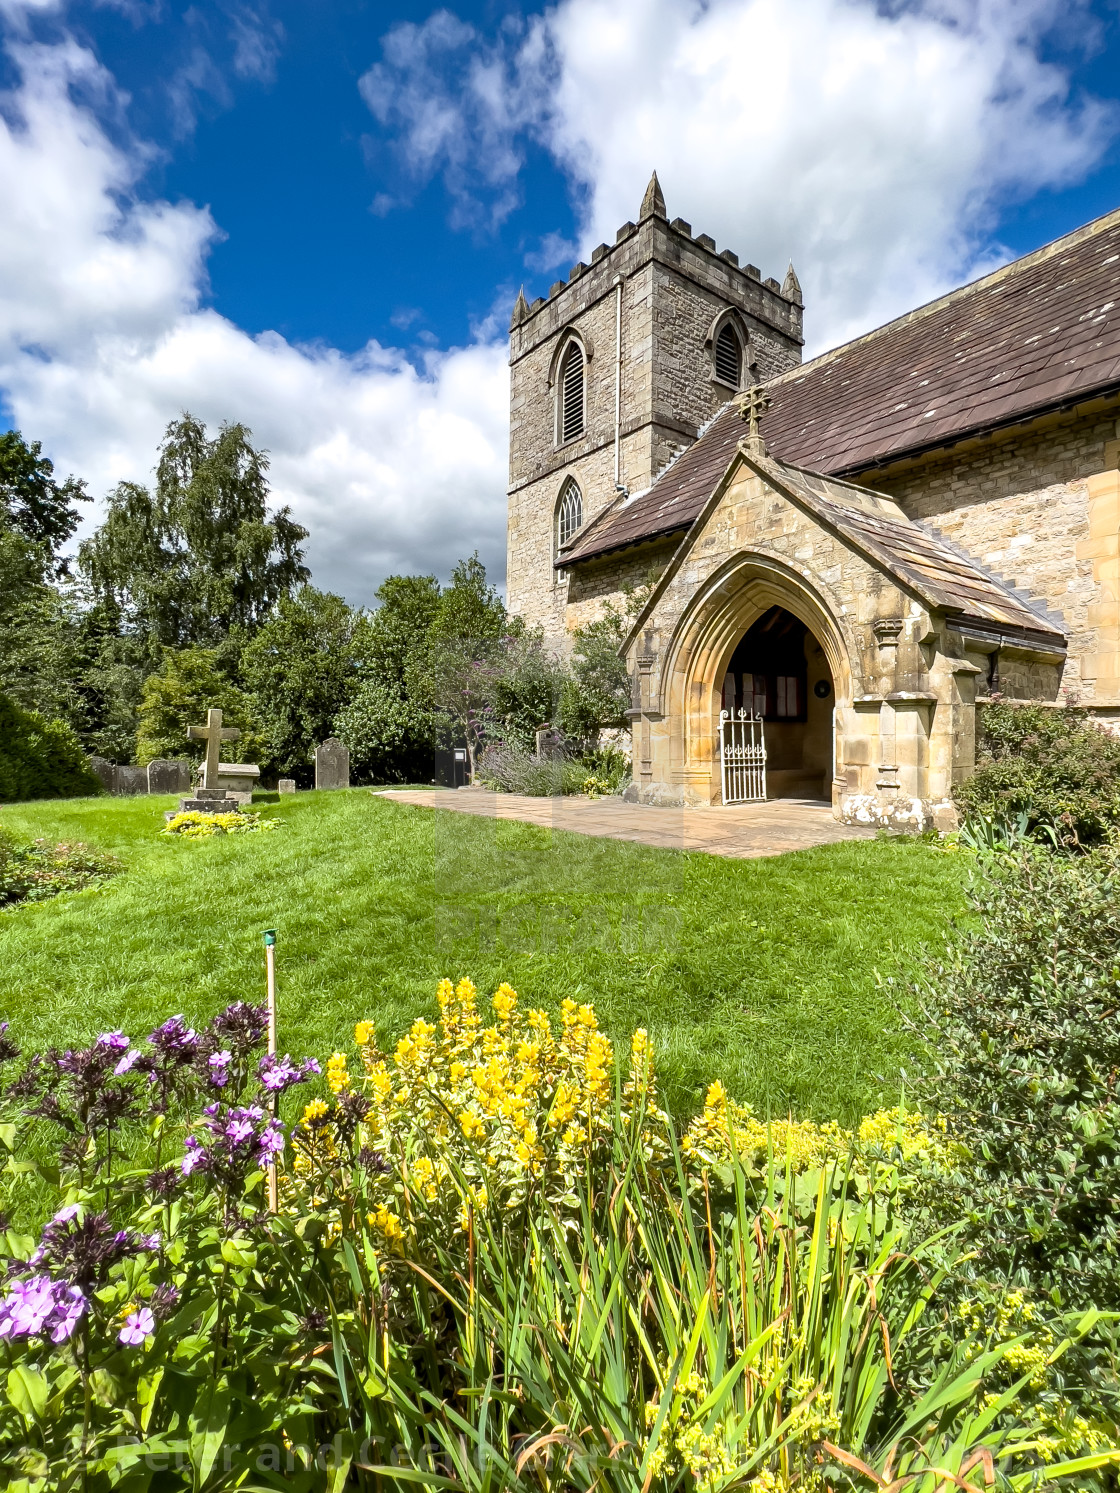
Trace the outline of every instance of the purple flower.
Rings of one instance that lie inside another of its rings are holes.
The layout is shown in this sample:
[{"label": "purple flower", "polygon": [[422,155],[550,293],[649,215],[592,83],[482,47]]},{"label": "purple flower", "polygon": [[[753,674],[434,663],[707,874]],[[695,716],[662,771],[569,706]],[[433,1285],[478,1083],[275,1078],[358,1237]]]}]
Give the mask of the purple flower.
[{"label": "purple flower", "polygon": [[48,1275],[36,1275],[25,1281],[15,1281],[9,1294],[0,1305],[0,1338],[39,1335],[54,1309],[54,1285]]},{"label": "purple flower", "polygon": [[193,1059],[198,1040],[197,1033],[187,1025],[181,1014],[168,1019],[150,1034],[148,1040],[151,1045],[164,1054],[177,1056],[187,1061]]},{"label": "purple flower", "polygon": [[232,1054],[227,1050],[214,1053],[208,1058],[208,1066],[212,1069],[219,1067],[228,1067],[232,1060]]},{"label": "purple flower", "polygon": [[35,1336],[49,1336],[56,1344],[69,1338],[88,1305],[86,1295],[75,1285],[66,1281],[53,1281],[44,1273],[23,1281],[14,1281],[9,1295],[0,1302],[0,1338]]},{"label": "purple flower", "polygon": [[80,1211],[80,1204],[72,1204],[64,1207],[57,1212],[53,1217],[51,1221],[52,1224],[59,1224],[66,1223],[77,1217]]},{"label": "purple flower", "polygon": [[186,1139],[186,1152],[181,1163],[181,1169],[183,1176],[190,1176],[196,1168],[205,1163],[207,1153],[198,1140],[192,1136]]},{"label": "purple flower", "polygon": [[86,1297],[76,1285],[61,1283],[56,1284],[56,1307],[51,1337],[52,1342],[58,1344],[70,1337],[87,1307]]},{"label": "purple flower", "polygon": [[129,1038],[118,1030],[101,1034],[96,1038],[96,1045],[115,1051],[122,1051],[128,1049],[130,1042]]},{"label": "purple flower", "polygon": [[308,1058],[298,1065],[286,1053],[282,1058],[271,1055],[261,1059],[258,1070],[262,1086],[270,1092],[280,1092],[295,1084],[305,1082],[309,1077],[321,1073],[321,1067],[315,1059]]},{"label": "purple flower", "polygon": [[262,1158],[269,1158],[283,1151],[285,1142],[282,1126],[277,1121],[272,1120],[261,1134],[259,1140],[259,1147]]},{"label": "purple flower", "polygon": [[229,1120],[225,1128],[224,1134],[236,1145],[240,1145],[249,1139],[253,1134],[253,1125],[248,1119],[242,1118]]},{"label": "purple flower", "polygon": [[126,1346],[141,1346],[155,1330],[155,1318],[149,1307],[145,1306],[128,1314],[117,1339]]},{"label": "purple flower", "polygon": [[129,1072],[140,1059],[142,1055],[140,1050],[134,1048],[125,1053],[115,1066],[113,1071],[115,1076],[123,1076]]}]

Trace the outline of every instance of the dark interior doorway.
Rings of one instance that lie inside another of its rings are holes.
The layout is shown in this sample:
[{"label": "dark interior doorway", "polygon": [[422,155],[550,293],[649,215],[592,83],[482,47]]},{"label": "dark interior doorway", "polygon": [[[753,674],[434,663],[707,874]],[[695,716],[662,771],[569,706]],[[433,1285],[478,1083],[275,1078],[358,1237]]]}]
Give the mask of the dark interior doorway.
[{"label": "dark interior doorway", "polygon": [[817,638],[797,617],[778,605],[763,614],[740,640],[727,668],[721,692],[721,709],[730,710],[745,708],[763,716],[767,754],[767,798],[795,797],[831,800],[834,686],[827,660]]}]

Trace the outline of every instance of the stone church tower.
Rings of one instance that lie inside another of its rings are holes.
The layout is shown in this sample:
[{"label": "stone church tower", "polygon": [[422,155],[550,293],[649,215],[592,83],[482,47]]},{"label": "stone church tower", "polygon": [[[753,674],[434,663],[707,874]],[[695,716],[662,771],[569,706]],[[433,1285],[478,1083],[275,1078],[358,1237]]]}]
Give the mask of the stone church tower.
[{"label": "stone church tower", "polygon": [[670,221],[655,173],[644,195],[638,222],[621,225],[613,245],[603,244],[531,306],[519,295],[510,328],[511,400],[508,572],[509,609],[559,642],[607,596],[643,574],[640,557],[629,557],[583,587],[555,564],[560,547],[649,487],[674,455],[693,443],[713,414],[742,388],[790,371],[801,363],[802,296],[792,265],[781,285],[702,234],[680,218]]}]

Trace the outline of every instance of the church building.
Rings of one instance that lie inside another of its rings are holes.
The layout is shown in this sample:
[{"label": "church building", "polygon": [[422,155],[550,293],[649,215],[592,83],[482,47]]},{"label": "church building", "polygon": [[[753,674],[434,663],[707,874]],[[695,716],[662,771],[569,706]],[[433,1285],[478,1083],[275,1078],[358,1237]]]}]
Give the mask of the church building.
[{"label": "church building", "polygon": [[812,361],[802,362],[803,296],[792,266],[779,284],[667,211],[655,174],[633,221],[531,305],[519,295],[511,325],[511,428],[507,582],[509,607],[561,647],[608,602],[634,615],[623,649],[633,683],[633,792],[642,802],[710,804],[774,795],[825,798],[844,820],[919,827],[951,821],[951,789],[974,769],[978,713],[992,696],[1079,706],[1104,719],[1120,717],[1120,210]]}]

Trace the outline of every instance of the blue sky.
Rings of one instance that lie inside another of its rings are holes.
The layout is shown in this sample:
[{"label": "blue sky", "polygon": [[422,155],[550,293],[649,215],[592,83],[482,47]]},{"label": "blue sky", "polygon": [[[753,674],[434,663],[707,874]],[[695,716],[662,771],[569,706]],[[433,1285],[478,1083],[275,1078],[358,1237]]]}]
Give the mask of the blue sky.
[{"label": "blue sky", "polygon": [[278,0],[98,0],[0,0],[4,47],[0,188],[0,408],[100,495],[118,479],[146,477],[162,426],[185,406],[211,420],[245,418],[272,452],[275,491],[311,529],[315,579],[363,602],[390,569],[447,569],[475,545],[501,577],[505,475],[505,326],[518,284],[536,294],[636,210],[651,166],[657,165],[671,210],[779,277],[792,256],[805,289],[809,353],[860,331],[1120,204],[1120,47],[1116,6],[1036,0],[869,4],[846,0],[560,0],[551,8]]}]

